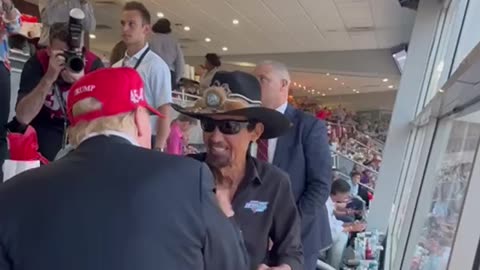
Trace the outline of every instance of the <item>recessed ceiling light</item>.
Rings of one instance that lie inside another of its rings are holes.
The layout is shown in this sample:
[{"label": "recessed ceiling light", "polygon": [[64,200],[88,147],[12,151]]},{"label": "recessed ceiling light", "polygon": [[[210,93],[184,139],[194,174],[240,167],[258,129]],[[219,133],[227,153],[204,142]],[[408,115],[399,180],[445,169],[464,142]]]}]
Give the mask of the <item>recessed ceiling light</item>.
[{"label": "recessed ceiling light", "polygon": [[297,86],[297,83],[296,82],[292,83],[295,85],[293,86]]},{"label": "recessed ceiling light", "polygon": [[357,91],[356,90],[356,94],[359,94],[361,92]]},{"label": "recessed ceiling light", "polygon": [[330,76],[330,73],[326,73],[326,76]]},{"label": "recessed ceiling light", "polygon": [[297,86],[302,87],[302,85],[300,84]]},{"label": "recessed ceiling light", "polygon": [[238,25],[239,23],[240,22],[236,19],[235,19],[231,22],[235,25]]},{"label": "recessed ceiling light", "polygon": [[338,78],[334,78],[335,81],[338,81]]},{"label": "recessed ceiling light", "polygon": [[389,89],[393,89],[395,87],[393,85],[389,85],[388,87]]},{"label": "recessed ceiling light", "polygon": [[96,35],[92,34],[91,34],[88,36],[92,39],[96,39]]},{"label": "recessed ceiling light", "polygon": [[192,29],[188,26],[185,26],[184,29],[185,31],[189,31]]},{"label": "recessed ceiling light", "polygon": [[158,12],[157,15],[157,17],[162,18],[164,17],[164,14],[162,12]]},{"label": "recessed ceiling light", "polygon": [[304,90],[306,90],[306,86],[303,86]]},{"label": "recessed ceiling light", "polygon": [[345,85],[345,83],[343,82],[340,84]]},{"label": "recessed ceiling light", "polygon": [[390,81],[389,80],[388,78],[385,78],[381,81],[386,82]]},{"label": "recessed ceiling light", "polygon": [[326,96],[325,92],[324,94],[323,92],[322,96]]},{"label": "recessed ceiling light", "polygon": [[228,51],[228,48],[227,47],[223,47],[222,50],[224,51]]},{"label": "recessed ceiling light", "polygon": [[444,93],[444,90],[443,89],[439,89],[440,94],[441,93]]},{"label": "recessed ceiling light", "polygon": [[205,42],[211,42],[211,39],[207,37],[206,39],[205,37]]},{"label": "recessed ceiling light", "polygon": [[358,89],[353,89],[354,92],[358,91],[356,90]]},{"label": "recessed ceiling light", "polygon": [[333,88],[328,88],[329,91],[333,90],[331,89]]}]

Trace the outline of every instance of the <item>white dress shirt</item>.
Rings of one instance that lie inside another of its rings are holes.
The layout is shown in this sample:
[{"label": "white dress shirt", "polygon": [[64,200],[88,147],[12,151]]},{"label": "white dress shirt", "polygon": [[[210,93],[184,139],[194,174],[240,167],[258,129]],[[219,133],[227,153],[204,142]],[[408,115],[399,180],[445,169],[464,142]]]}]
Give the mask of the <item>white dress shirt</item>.
[{"label": "white dress shirt", "polygon": [[344,222],[341,221],[337,219],[334,213],[335,205],[330,196],[326,202],[326,206],[328,214],[329,221],[332,237],[334,239],[336,239],[339,234],[343,232],[344,228],[343,227]]},{"label": "white dress shirt", "polygon": [[[165,104],[172,102],[171,76],[169,67],[167,65],[157,54],[150,50],[145,56],[137,69],[144,82],[144,90],[147,102],[152,107],[157,108]],[[111,67],[122,67],[122,66],[134,68],[141,56],[149,46],[147,43],[144,48],[131,57],[126,53],[124,58]],[[157,116],[151,116],[152,134],[156,134]]]},{"label": "white dress shirt", "polygon": [[[275,153],[278,140],[278,138],[273,138],[268,140],[268,159],[269,163],[272,163],[274,158]],[[276,109],[276,110],[281,113],[284,114],[288,105],[288,103],[285,103]],[[257,150],[258,148],[256,143],[254,144],[252,144],[251,152],[252,156],[256,157],[257,155]]]}]

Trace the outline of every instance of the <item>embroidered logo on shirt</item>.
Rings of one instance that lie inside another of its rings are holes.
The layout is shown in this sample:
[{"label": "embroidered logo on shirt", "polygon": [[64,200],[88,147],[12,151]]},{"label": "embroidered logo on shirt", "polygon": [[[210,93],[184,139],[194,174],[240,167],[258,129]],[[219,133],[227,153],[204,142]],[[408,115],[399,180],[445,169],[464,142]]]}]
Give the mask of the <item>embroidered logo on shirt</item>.
[{"label": "embroidered logo on shirt", "polygon": [[246,203],[244,208],[252,210],[253,213],[258,213],[263,212],[267,209],[268,203],[269,202],[265,202],[252,200],[252,201]]}]

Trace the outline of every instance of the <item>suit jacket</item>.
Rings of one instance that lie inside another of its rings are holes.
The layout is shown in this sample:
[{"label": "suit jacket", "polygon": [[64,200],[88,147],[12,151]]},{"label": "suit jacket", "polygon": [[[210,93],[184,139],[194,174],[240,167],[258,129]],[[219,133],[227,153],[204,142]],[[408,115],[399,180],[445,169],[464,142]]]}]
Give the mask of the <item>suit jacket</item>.
[{"label": "suit jacket", "polygon": [[285,112],[285,116],[292,122],[293,126],[286,135],[278,138],[273,164],[287,172],[290,177],[293,191],[299,210],[302,220],[302,239],[304,250],[305,258],[317,254],[319,250],[326,248],[331,245],[332,240],[327,211],[325,204],[329,196],[332,176],[332,160],[329,148],[327,129],[324,122],[314,117],[292,107],[288,106]]},{"label": "suit jacket", "polygon": [[367,188],[360,185],[359,185],[358,189],[358,193],[357,195],[365,202],[365,206],[368,210],[369,206],[369,198],[368,194],[369,192]]},{"label": "suit jacket", "polygon": [[82,143],[76,150],[52,164],[20,174],[0,187],[0,269],[49,270],[104,270],[213,269],[234,269],[243,270],[248,268],[248,260],[240,233],[218,207],[213,190],[213,178],[208,168],[200,162],[188,158],[173,156],[136,147],[126,140],[115,136],[96,136]]}]

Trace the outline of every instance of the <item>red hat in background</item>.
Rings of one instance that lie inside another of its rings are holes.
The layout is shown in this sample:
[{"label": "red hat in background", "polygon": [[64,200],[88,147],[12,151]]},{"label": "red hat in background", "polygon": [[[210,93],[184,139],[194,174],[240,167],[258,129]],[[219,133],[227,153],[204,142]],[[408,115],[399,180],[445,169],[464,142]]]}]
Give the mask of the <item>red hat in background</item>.
[{"label": "red hat in background", "polygon": [[[71,88],[68,94],[67,103],[67,111],[70,124],[73,126],[82,121],[91,121],[103,117],[107,117],[130,112],[140,107],[146,108],[152,113],[164,119],[164,115],[161,114],[147,103],[144,92],[144,86],[143,81],[137,71],[131,68],[104,68],[86,75],[76,82]],[[72,108],[78,102],[87,98],[93,98],[103,104],[99,110],[86,113],[81,115],[73,116]]]}]

